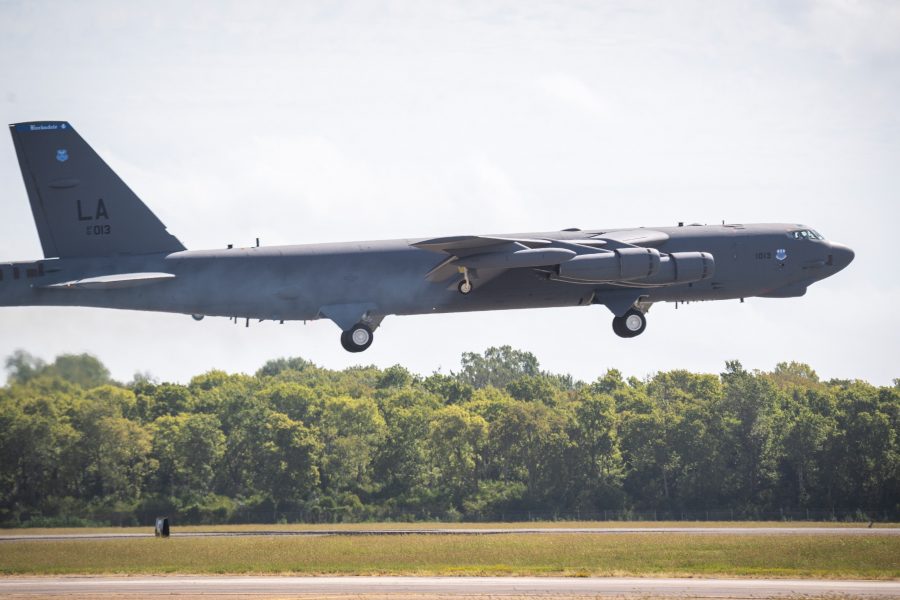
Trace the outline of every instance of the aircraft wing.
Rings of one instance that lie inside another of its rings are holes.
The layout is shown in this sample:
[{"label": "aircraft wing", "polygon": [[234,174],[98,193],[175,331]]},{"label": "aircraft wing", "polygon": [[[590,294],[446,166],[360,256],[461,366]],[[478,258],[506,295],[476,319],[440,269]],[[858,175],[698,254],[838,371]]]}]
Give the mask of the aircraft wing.
[{"label": "aircraft wing", "polygon": [[[496,237],[492,236],[454,236],[426,240],[410,244],[415,247],[447,255],[447,258],[426,274],[426,279],[433,282],[444,281],[464,269],[470,270],[471,276],[478,284],[482,284],[509,269],[516,268],[529,268],[559,264],[576,256],[579,252],[572,247],[576,244],[548,239]],[[587,252],[593,251],[590,246],[602,245],[606,242],[598,240],[583,240],[588,246],[582,246]]]},{"label": "aircraft wing", "polygon": [[[638,250],[661,245],[669,239],[669,235],[662,231],[641,228],[587,234],[580,239],[524,238],[473,235],[437,238],[411,243],[413,247],[444,254],[446,258],[424,276],[430,282],[442,282],[465,270],[476,287],[510,269],[519,268],[544,268],[562,265],[577,257],[579,265],[595,264],[599,262],[583,262],[589,255],[604,254],[609,259],[621,253],[645,255],[649,250]],[[655,253],[655,261],[659,263],[659,254]],[[650,256],[651,266],[652,271],[655,267]]]},{"label": "aircraft wing", "polygon": [[542,239],[512,238],[485,236],[471,235],[467,236],[456,236],[436,238],[410,244],[414,247],[459,256],[464,256],[487,251],[493,247],[517,243],[530,248],[534,248],[552,244],[551,241]]},{"label": "aircraft wing", "polygon": [[670,236],[666,233],[661,231],[650,229],[639,228],[637,229],[612,231],[603,233],[594,234],[592,237],[599,240],[605,240],[622,244],[635,246],[650,247],[658,246],[668,240]]},{"label": "aircraft wing", "polygon": [[412,243],[411,246],[436,252],[442,252],[452,256],[463,257],[475,254],[498,251],[513,244],[530,249],[559,246],[580,249],[604,246],[635,246],[650,247],[659,246],[671,237],[663,231],[640,228],[635,229],[594,233],[583,239],[575,239],[559,240],[539,238],[520,238],[470,235],[435,238]]}]

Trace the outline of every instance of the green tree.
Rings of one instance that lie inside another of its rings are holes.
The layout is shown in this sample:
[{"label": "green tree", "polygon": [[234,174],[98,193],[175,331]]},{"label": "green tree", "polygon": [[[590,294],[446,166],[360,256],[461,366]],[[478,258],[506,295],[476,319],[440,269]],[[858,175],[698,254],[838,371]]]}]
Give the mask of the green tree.
[{"label": "green tree", "polygon": [[378,380],[376,385],[379,389],[390,388],[399,388],[406,387],[412,384],[416,378],[405,368],[400,365],[395,365],[385,370]]},{"label": "green tree", "polygon": [[266,420],[265,440],[257,452],[258,460],[253,479],[254,485],[259,490],[264,491],[273,502],[276,512],[282,503],[298,501],[309,495],[319,481],[319,473],[317,465],[322,447],[314,433],[300,422],[291,420],[288,416],[281,413],[271,412]]},{"label": "green tree", "polygon": [[71,424],[58,403],[47,397],[30,397],[23,395],[11,400],[4,401],[0,407],[0,425],[3,433],[0,437],[0,479],[3,483],[0,493],[3,508],[8,518],[16,518],[19,511],[53,512],[52,508],[54,500],[64,496],[75,495],[79,492],[73,483],[77,475],[78,466],[72,459],[82,436]]},{"label": "green tree", "polygon": [[281,358],[268,361],[257,371],[256,376],[260,378],[273,377],[277,376],[287,371],[293,371],[299,373],[310,369],[314,369],[315,365],[311,362],[298,357],[292,358]]},{"label": "green tree", "polygon": [[145,481],[155,470],[156,462],[149,457],[151,449],[151,434],[138,424],[125,418],[107,416],[100,419],[85,436],[85,441],[88,442],[87,453],[90,458],[85,473],[86,477],[95,478],[97,485],[97,497],[106,501],[119,501],[127,503],[140,499]]},{"label": "green tree", "polygon": [[897,496],[892,494],[897,488],[897,481],[900,474],[900,448],[898,444],[898,430],[900,426],[900,394],[894,389],[878,389],[864,382],[854,382],[837,390],[837,405],[842,408],[837,415],[839,432],[834,440],[829,458],[832,462],[834,477],[832,481],[832,501],[840,501],[839,505],[852,506],[868,509],[877,509],[897,502]]},{"label": "green tree", "polygon": [[152,454],[158,465],[157,476],[159,491],[171,497],[181,499],[186,503],[198,501],[211,492],[216,469],[224,451],[224,436],[220,429],[220,422],[216,416],[204,414],[189,414],[184,413],[177,415],[168,415],[160,417],[153,422],[153,430]]},{"label": "green tree", "polygon": [[461,361],[462,368],[458,376],[459,380],[478,388],[489,386],[502,388],[523,376],[536,376],[540,374],[539,364],[535,356],[528,352],[513,349],[509,346],[487,348],[484,354],[472,353],[463,353]]},{"label": "green tree", "polygon": [[294,420],[305,422],[311,422],[315,420],[320,410],[320,402],[315,390],[306,385],[298,383],[278,381],[272,383],[259,391],[257,395],[266,405],[279,412],[284,413]]},{"label": "green tree", "polygon": [[445,404],[460,404],[469,401],[472,397],[474,393],[474,389],[472,385],[461,381],[456,377],[434,373],[423,381],[424,388],[440,397]]},{"label": "green tree", "polygon": [[110,385],[104,385],[87,392],[73,404],[70,414],[72,423],[80,433],[81,440],[71,457],[79,462],[77,483],[80,497],[107,504],[118,501],[127,503],[139,499],[147,478],[155,468],[155,464],[149,457],[151,447],[150,434],[140,423],[130,420],[137,413],[137,401],[133,391]]},{"label": "green tree", "polygon": [[42,359],[38,358],[23,350],[19,349],[7,358],[5,362],[5,366],[10,381],[21,384],[25,383],[41,372],[46,367],[46,363]]},{"label": "green tree", "polygon": [[182,385],[137,378],[124,386],[110,380],[107,368],[89,355],[63,355],[48,364],[20,350],[5,360],[10,377],[0,389],[0,524],[16,524],[37,516],[75,516],[135,506],[137,514],[181,511],[180,518],[224,518],[238,506],[275,518],[300,510],[333,518],[500,517],[519,510],[566,511],[615,508],[697,510],[730,507],[747,516],[784,508],[851,510],[896,516],[900,504],[900,385],[878,387],[856,380],[821,380],[808,364],[781,362],[770,372],[749,372],[733,361],[720,376],[674,370],[640,380],[611,369],[588,386],[565,375],[542,372],[531,354],[504,347],[464,356],[460,374],[419,377],[399,365],[383,370],[370,365],[331,371],[299,358],[270,361],[255,376],[211,370]]},{"label": "green tree", "polygon": [[726,494],[745,507],[769,508],[777,480],[777,466],[780,459],[779,451],[783,448],[776,425],[779,421],[778,395],[769,380],[757,374],[748,372],[736,361],[726,363],[726,371],[722,376],[725,388],[725,395],[722,405],[725,417],[723,434],[727,445],[727,470],[732,476],[726,483]]},{"label": "green tree", "polygon": [[184,413],[192,412],[192,395],[191,391],[188,387],[176,384],[164,383],[153,388],[150,412],[154,419],[163,416],[172,416]]},{"label": "green tree", "polygon": [[829,446],[836,432],[837,423],[831,415],[819,413],[816,409],[816,402],[810,400],[809,396],[817,394],[811,391],[805,394],[798,393],[788,405],[781,423],[783,430],[783,454],[785,478],[781,485],[787,505],[817,508],[821,498],[823,469],[828,468],[823,449]]},{"label": "green tree", "polygon": [[578,494],[577,505],[587,508],[600,508],[620,503],[622,498],[619,492],[623,476],[623,466],[618,437],[618,420],[614,399],[609,394],[596,394],[585,391],[580,394],[579,401],[575,407],[572,431],[572,441],[577,448],[577,452],[581,487]]},{"label": "green tree", "polygon": [[490,421],[484,462],[489,469],[488,473],[497,472],[500,480],[523,483],[523,499],[535,507],[559,506],[559,501],[564,501],[570,473],[566,453],[569,443],[566,414],[554,411],[542,403],[525,402],[513,400],[502,403],[501,410],[494,412]]},{"label": "green tree", "polygon": [[380,410],[386,424],[386,431],[375,456],[373,478],[382,484],[376,498],[390,507],[417,507],[425,509],[432,504],[433,499],[428,486],[428,445],[429,425],[434,411],[443,404],[442,400],[425,390],[408,388],[400,390],[392,390],[379,399]]},{"label": "green tree", "polygon": [[429,438],[430,462],[433,468],[432,477],[442,496],[450,500],[452,507],[462,508],[463,500],[478,489],[477,475],[479,454],[487,439],[488,425],[482,417],[472,414],[460,406],[450,405],[435,412],[429,428]]},{"label": "green tree", "polygon": [[96,357],[89,354],[65,354],[57,356],[53,363],[49,364],[23,350],[18,350],[6,359],[6,367],[10,380],[17,383],[25,383],[30,380],[39,377],[57,377],[83,388],[91,388],[111,382],[109,371]]},{"label": "green tree", "polygon": [[58,377],[84,388],[91,388],[106,384],[111,382],[110,374],[107,368],[94,356],[87,354],[64,354],[57,357],[53,363],[47,366],[41,374]]},{"label": "green tree", "polygon": [[538,376],[530,375],[521,377],[508,383],[505,388],[512,397],[518,400],[530,402],[542,402],[550,407],[563,401],[565,394],[560,388],[558,379],[543,374]]},{"label": "green tree", "polygon": [[376,403],[370,398],[339,397],[325,399],[317,423],[324,446],[321,470],[324,490],[331,492],[371,493],[378,487],[372,478],[377,450],[383,442],[387,431],[387,427]]}]

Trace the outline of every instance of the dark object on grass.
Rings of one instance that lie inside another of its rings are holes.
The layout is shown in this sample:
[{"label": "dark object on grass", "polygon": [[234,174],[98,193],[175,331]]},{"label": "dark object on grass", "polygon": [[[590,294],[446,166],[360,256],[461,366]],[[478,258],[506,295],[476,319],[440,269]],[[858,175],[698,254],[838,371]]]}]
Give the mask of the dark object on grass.
[{"label": "dark object on grass", "polygon": [[155,537],[169,537],[170,533],[169,519],[166,517],[157,517],[155,525]]}]

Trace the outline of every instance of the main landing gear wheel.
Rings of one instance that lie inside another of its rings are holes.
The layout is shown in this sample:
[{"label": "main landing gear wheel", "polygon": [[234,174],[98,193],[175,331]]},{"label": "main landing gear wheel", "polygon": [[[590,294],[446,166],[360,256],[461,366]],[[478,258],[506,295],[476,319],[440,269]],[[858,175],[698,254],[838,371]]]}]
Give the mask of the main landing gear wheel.
[{"label": "main landing gear wheel", "polygon": [[463,278],[459,283],[457,287],[458,291],[463,295],[467,295],[472,292],[473,286],[469,277],[469,272],[467,267],[463,266],[458,268],[459,272],[462,274]]},{"label": "main landing gear wheel", "polygon": [[631,338],[641,334],[645,330],[647,322],[646,317],[643,313],[635,309],[631,309],[626,314],[621,317],[615,317],[613,320],[613,329],[616,334],[624,338]]},{"label": "main landing gear wheel", "polygon": [[341,344],[346,351],[355,353],[365,351],[373,342],[373,333],[369,326],[363,323],[359,323],[341,334]]}]

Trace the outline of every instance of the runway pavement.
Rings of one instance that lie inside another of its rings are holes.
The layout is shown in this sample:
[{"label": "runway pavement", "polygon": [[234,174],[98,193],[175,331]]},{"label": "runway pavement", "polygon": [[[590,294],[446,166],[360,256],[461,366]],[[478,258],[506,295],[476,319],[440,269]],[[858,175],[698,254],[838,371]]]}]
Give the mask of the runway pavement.
[{"label": "runway pavement", "polygon": [[347,595],[424,594],[458,595],[573,596],[679,596],[733,598],[766,598],[797,595],[837,595],[878,598],[900,598],[900,582],[746,579],[599,578],[523,577],[373,577],[185,576],[109,577],[65,576],[61,577],[18,577],[0,578],[0,596],[16,595],[110,594],[143,596],[181,594],[202,595],[343,594]]},{"label": "runway pavement", "polygon": [[[666,534],[729,535],[827,535],[900,536],[900,528],[834,527],[656,527],[624,528],[594,527],[560,528],[454,528],[408,529],[377,528],[369,529],[326,529],[292,530],[264,529],[249,531],[173,532],[171,538],[201,537],[293,536],[337,536],[406,535],[483,535],[528,534],[540,535],[569,534],[617,535],[626,534]],[[41,541],[123,539],[153,537],[153,533],[126,532],[122,533],[24,534],[0,535],[0,542],[25,541]]]}]

